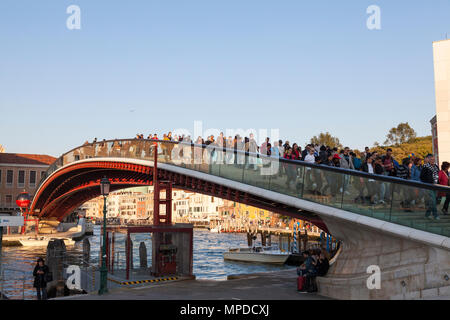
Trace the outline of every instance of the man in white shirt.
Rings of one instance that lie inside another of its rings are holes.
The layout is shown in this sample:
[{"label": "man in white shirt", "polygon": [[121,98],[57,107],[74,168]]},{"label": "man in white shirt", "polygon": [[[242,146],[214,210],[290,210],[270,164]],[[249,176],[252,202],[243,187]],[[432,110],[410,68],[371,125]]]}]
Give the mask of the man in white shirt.
[{"label": "man in white shirt", "polygon": [[306,156],[304,161],[310,163],[314,164],[315,162],[315,157],[314,152],[315,154],[315,149],[313,148],[309,148],[308,153]]},{"label": "man in white shirt", "polygon": [[[310,187],[308,187],[309,191],[314,193],[315,194],[317,193],[316,192],[320,190],[320,188],[318,188],[317,181],[317,177],[314,177],[313,171],[311,168],[307,167],[305,172],[306,176],[306,185]],[[308,154],[306,155],[304,160],[305,162],[314,164],[315,162],[315,151],[314,147],[310,146],[308,150]]]},{"label": "man in white shirt", "polygon": [[279,139],[278,144],[278,148],[280,156],[281,157],[285,156],[284,155],[284,150],[285,152],[284,147],[281,139],[280,141]]}]

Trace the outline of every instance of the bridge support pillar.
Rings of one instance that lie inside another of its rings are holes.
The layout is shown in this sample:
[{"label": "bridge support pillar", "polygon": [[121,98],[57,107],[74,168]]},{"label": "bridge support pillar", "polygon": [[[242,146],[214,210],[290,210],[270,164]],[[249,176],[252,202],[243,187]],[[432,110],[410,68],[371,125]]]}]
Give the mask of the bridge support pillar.
[{"label": "bridge support pillar", "polygon": [[[152,240],[152,272],[154,276],[172,275],[177,273],[177,256],[178,246],[175,245],[177,237],[177,233],[165,232],[159,232],[153,233]],[[168,180],[168,181],[159,180],[157,166],[158,168],[157,145],[156,143],[154,148],[155,152],[154,157],[153,175],[154,197],[154,205],[153,216],[154,226],[163,230],[167,227],[172,226],[172,181]],[[164,197],[160,198],[163,191]],[[161,213],[161,205],[164,211]]]},{"label": "bridge support pillar", "polygon": [[259,233],[261,240],[261,244],[264,248],[266,245],[266,239],[264,239],[264,233],[261,231],[257,232]]},{"label": "bridge support pillar", "polygon": [[[172,225],[172,181],[159,181],[154,184],[154,226],[161,225]],[[161,205],[165,206],[164,207],[164,213],[161,212]],[[164,198],[161,198],[161,192],[164,192]]]},{"label": "bridge support pillar", "polygon": [[[341,248],[326,277],[317,277],[319,294],[336,299],[416,299],[431,298],[441,296],[450,296],[450,251],[407,239],[380,233],[368,227],[362,226],[355,228],[355,224],[332,218],[323,218],[332,235],[342,241]],[[380,281],[377,287],[377,276]]]}]

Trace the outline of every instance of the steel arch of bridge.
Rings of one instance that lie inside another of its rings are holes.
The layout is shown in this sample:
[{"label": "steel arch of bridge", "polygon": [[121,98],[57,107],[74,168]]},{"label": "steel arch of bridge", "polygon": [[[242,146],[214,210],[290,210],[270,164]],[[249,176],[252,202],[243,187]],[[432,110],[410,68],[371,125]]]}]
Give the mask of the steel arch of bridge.
[{"label": "steel arch of bridge", "polygon": [[[111,191],[116,191],[122,189],[139,186],[151,186],[153,178],[153,167],[149,165],[130,163],[126,159],[120,161],[110,160],[86,161],[74,162],[54,172],[43,182],[33,200],[31,212],[36,212],[39,218],[56,218],[61,221],[64,217],[85,202],[94,198],[100,196],[100,179],[105,176],[111,180]],[[239,190],[186,175],[169,171],[158,167],[158,179],[173,182],[173,188],[209,195],[271,211],[280,214],[305,220],[317,226],[323,230],[328,231],[326,225],[316,214],[283,204],[274,202]]]}]

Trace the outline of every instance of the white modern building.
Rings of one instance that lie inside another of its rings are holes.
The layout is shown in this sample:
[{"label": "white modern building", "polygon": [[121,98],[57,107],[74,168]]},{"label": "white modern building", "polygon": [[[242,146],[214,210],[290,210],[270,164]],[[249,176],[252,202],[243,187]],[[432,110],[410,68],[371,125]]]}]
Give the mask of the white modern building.
[{"label": "white modern building", "polygon": [[433,139],[433,152],[439,157],[435,160],[440,164],[444,161],[450,162],[450,40],[442,40],[433,43],[434,68],[435,86],[436,112],[436,117],[431,120]]}]

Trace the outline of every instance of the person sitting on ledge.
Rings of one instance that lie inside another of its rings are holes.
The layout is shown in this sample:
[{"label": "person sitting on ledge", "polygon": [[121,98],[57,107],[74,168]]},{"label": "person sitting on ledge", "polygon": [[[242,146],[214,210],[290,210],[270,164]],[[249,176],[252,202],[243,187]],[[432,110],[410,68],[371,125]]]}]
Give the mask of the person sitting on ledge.
[{"label": "person sitting on ledge", "polygon": [[300,276],[305,276],[308,272],[313,266],[312,264],[313,260],[308,250],[304,250],[302,254],[304,259],[304,261],[302,265],[298,268],[297,269],[297,274]]}]

